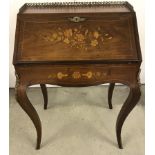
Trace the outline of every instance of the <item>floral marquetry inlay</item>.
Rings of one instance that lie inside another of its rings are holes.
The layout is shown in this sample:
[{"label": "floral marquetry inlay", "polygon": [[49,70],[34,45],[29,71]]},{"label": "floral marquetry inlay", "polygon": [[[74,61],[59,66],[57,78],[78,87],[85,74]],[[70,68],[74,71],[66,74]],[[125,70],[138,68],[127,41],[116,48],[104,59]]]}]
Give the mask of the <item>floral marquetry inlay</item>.
[{"label": "floral marquetry inlay", "polygon": [[63,74],[62,72],[58,72],[57,74],[57,78],[60,79],[64,78],[62,77],[67,77],[69,75],[67,74]]},{"label": "floral marquetry inlay", "polygon": [[104,31],[104,29],[99,26],[93,30],[91,30],[88,28],[81,25],[79,25],[79,26],[71,28],[63,28],[59,27],[53,30],[54,31],[50,30],[50,32],[45,34],[41,34],[42,39],[43,39],[48,42],[50,42],[54,45],[55,44],[62,43],[71,47],[77,48],[78,49],[87,50],[90,48],[95,48],[102,47],[105,42],[110,41],[113,37],[108,33]]},{"label": "floral marquetry inlay", "polygon": [[78,79],[82,77],[81,76],[80,72],[73,72],[72,76],[74,79]]},{"label": "floral marquetry inlay", "polygon": [[108,75],[107,74],[107,72],[95,72],[89,71],[85,73],[81,73],[80,71],[76,71],[71,73],[70,74],[61,72],[55,73],[51,73],[53,74],[48,75],[48,79],[52,79],[50,78],[55,79],[56,78],[60,80],[61,80],[65,78],[72,78],[77,80],[85,77],[88,79],[94,78],[98,78],[104,76]]}]

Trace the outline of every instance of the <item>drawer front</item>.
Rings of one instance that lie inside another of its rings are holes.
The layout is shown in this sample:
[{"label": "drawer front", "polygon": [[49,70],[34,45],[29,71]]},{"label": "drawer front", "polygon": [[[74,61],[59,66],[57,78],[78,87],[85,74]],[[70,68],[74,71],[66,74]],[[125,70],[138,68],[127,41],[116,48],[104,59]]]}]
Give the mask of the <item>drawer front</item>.
[{"label": "drawer front", "polygon": [[19,67],[16,68],[17,73],[21,79],[23,81],[29,84],[29,85],[36,84],[44,83],[63,86],[86,86],[95,85],[99,84],[112,82],[115,81],[115,82],[128,81],[135,79],[138,70],[138,66],[132,65],[82,65],[76,65],[70,66],[66,65],[67,66],[58,65],[48,66],[50,65],[47,66]]},{"label": "drawer front", "polygon": [[18,55],[18,60],[23,61],[59,61],[82,60],[105,60],[124,59],[122,60],[131,59],[137,59],[137,56],[135,43],[133,25],[132,17],[130,14],[124,15],[120,14],[111,16],[109,15],[96,16],[80,15],[65,16],[58,19],[53,17],[47,17],[43,20],[38,18],[23,20],[20,25],[20,33],[18,51],[21,51]]},{"label": "drawer front", "polygon": [[87,67],[77,66],[75,67],[61,67],[57,68],[52,72],[48,74],[48,79],[49,81],[52,80],[57,84],[67,85],[94,85],[102,79],[107,79],[107,78],[110,73],[108,68],[102,68],[102,71],[101,68],[96,68],[96,69],[93,67]]}]

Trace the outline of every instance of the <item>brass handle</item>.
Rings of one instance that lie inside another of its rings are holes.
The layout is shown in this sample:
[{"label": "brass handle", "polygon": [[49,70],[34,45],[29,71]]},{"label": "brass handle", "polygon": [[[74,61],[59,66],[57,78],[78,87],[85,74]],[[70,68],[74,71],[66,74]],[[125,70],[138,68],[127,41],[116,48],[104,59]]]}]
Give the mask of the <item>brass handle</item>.
[{"label": "brass handle", "polygon": [[71,21],[76,23],[81,22],[86,20],[86,18],[75,16],[76,17],[69,18],[67,18]]}]

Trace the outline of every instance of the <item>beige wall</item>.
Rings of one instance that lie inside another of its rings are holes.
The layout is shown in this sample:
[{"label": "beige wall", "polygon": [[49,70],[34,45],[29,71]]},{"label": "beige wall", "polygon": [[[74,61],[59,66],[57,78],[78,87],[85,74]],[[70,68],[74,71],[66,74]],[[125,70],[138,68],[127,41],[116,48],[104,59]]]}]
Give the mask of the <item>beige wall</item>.
[{"label": "beige wall", "polygon": [[[10,62],[9,69],[10,67],[9,73],[10,77],[9,84],[10,87],[14,87],[15,83],[15,80],[14,69],[12,65],[12,61],[14,45],[15,25],[16,27],[16,15],[18,12],[18,10],[24,3],[29,2],[52,2],[52,0],[33,0],[11,0],[10,3],[10,27],[9,25],[10,30],[10,34],[9,38],[10,44],[9,51],[10,49],[9,58]],[[141,82],[144,83],[145,81],[145,75],[144,77],[145,69],[144,65],[145,63],[145,53],[144,55],[145,49],[145,41],[144,30],[145,26],[144,9],[144,0],[128,0],[128,2],[129,2],[133,5],[135,10],[137,14],[138,26],[140,39],[141,49],[143,57],[143,62],[141,68],[141,75],[140,73]],[[59,0],[54,0],[57,1],[61,1]],[[78,2],[78,0],[75,1]],[[90,0],[85,0],[88,1]],[[79,0],[81,1],[83,0]],[[98,1],[100,0],[96,0]],[[116,1],[118,0],[114,0]]]}]

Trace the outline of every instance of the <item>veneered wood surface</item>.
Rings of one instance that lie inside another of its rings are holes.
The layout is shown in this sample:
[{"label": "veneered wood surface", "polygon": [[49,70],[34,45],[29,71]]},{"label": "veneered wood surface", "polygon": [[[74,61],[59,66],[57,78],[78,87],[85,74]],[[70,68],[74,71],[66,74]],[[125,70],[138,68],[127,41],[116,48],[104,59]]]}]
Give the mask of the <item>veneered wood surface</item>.
[{"label": "veneered wood surface", "polygon": [[88,86],[111,82],[116,81],[130,86],[130,82],[134,82],[138,73],[139,69],[139,65],[137,64],[122,64],[124,65],[116,64],[107,64],[99,65],[91,64],[93,65],[88,64],[82,65],[44,65],[46,64],[40,65],[35,64],[33,65],[24,65],[16,67],[16,71],[17,71],[20,78],[23,82],[28,84],[29,85],[37,84],[41,83],[48,84],[53,84],[63,86]]},{"label": "veneered wood surface", "polygon": [[80,14],[80,18],[85,18],[86,20],[82,22],[76,23],[71,22],[69,19],[77,15],[64,16],[60,16],[59,18],[47,15],[43,16],[38,16],[30,18],[27,16],[25,16],[25,20],[20,21],[20,33],[18,45],[17,50],[17,55],[16,60],[19,61],[64,61],[96,60],[137,60],[138,58],[134,33],[133,20],[132,15],[128,14],[124,15],[124,14],[107,15],[102,14],[102,15],[92,17],[88,14]]}]

